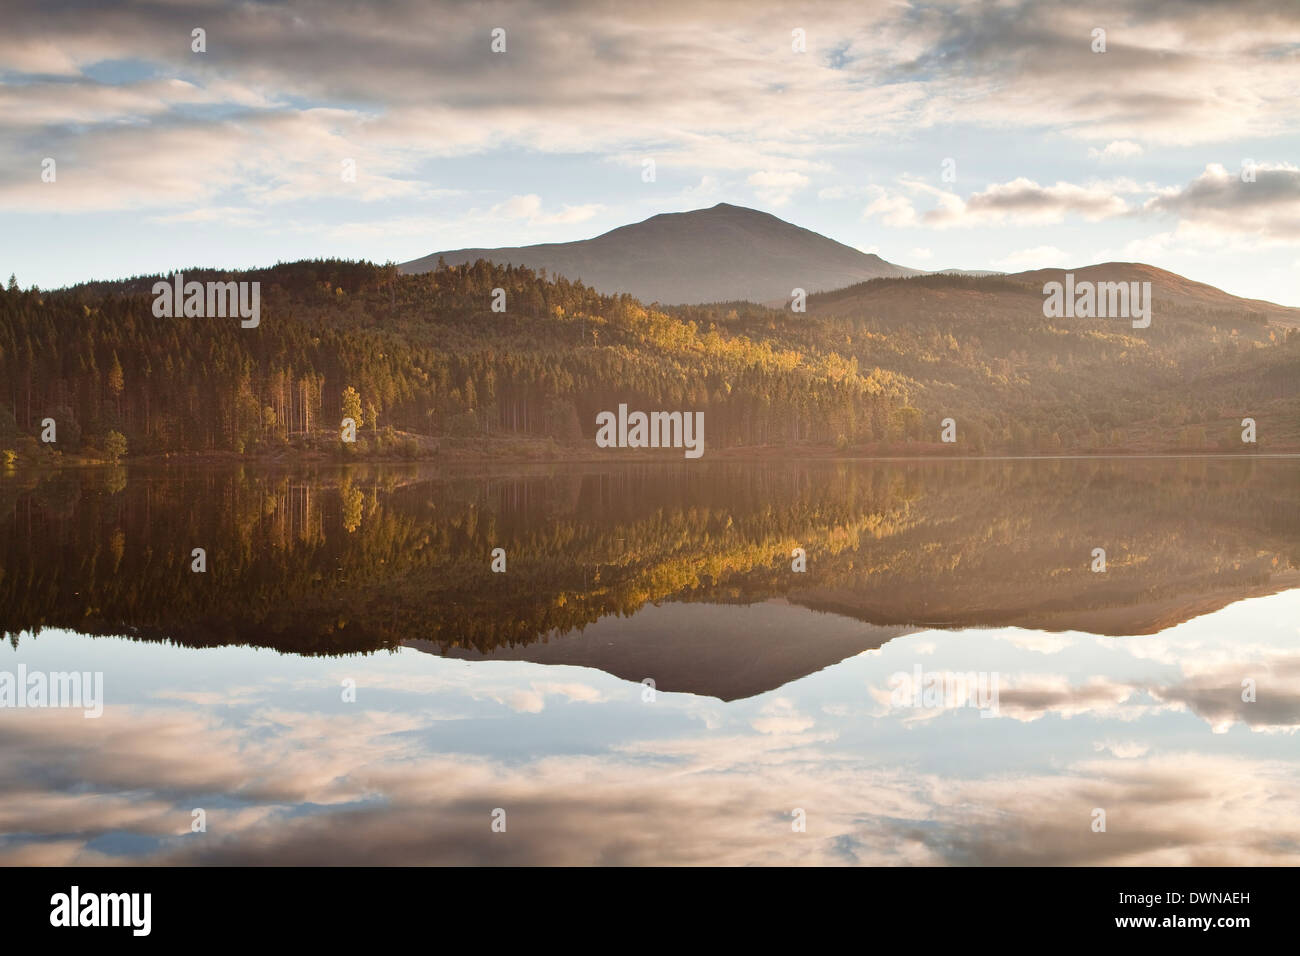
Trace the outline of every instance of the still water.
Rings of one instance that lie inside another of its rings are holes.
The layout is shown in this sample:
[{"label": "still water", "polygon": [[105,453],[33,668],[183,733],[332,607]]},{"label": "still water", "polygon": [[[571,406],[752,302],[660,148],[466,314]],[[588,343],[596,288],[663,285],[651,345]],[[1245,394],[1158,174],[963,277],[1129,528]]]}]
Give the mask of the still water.
[{"label": "still water", "polygon": [[248,468],[102,469],[0,476],[0,680],[76,672],[102,680],[102,711],[0,700],[0,864],[470,864],[1298,864],[1300,849],[1300,460],[1240,459],[540,466],[471,474],[409,466],[281,471]]}]

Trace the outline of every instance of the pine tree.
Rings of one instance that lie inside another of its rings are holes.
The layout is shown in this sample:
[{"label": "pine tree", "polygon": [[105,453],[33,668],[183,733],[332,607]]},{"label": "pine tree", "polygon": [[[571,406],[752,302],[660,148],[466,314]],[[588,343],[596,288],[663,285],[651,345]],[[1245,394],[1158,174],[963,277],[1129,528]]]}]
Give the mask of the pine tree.
[{"label": "pine tree", "polygon": [[344,418],[352,418],[358,430],[363,424],[362,404],[360,396],[356,389],[349,385],[344,390],[342,394],[342,414]]}]

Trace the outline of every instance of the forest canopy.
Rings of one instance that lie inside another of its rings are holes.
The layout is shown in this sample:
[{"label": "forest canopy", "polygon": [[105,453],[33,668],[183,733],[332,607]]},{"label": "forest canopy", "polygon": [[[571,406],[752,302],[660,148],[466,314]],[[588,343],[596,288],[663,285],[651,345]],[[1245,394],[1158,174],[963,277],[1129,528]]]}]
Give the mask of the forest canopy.
[{"label": "forest canopy", "polygon": [[[33,443],[48,417],[58,422],[58,449],[103,448],[115,432],[131,455],[210,451],[254,453],[336,430],[346,410],[365,435],[389,428],[420,436],[494,439],[533,435],[570,445],[594,439],[596,414],[626,401],[632,408],[704,410],[711,448],[815,443],[897,449],[938,442],[941,418],[953,417],[964,453],[1085,451],[1133,446],[1240,449],[1238,421],[1246,414],[1274,425],[1260,430],[1274,448],[1297,442],[1300,335],[1249,316],[1166,309],[1149,330],[1076,319],[1045,319],[1037,290],[996,277],[933,276],[880,280],[810,299],[807,314],[741,303],[666,308],[598,293],[578,282],[484,261],[406,276],[393,265],[315,259],[241,273],[186,268],[187,280],[261,282],[262,321],[254,330],[220,319],[155,317],[150,289],[157,275],[48,291],[11,286],[0,293],[0,450]],[[491,310],[495,289],[505,290],[505,312]]]}]

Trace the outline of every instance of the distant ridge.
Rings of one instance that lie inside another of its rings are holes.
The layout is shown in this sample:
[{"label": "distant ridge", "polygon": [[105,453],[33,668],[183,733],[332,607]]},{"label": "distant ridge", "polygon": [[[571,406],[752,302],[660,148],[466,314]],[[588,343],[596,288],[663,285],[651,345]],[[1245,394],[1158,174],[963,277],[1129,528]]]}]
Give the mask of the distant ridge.
[{"label": "distant ridge", "polygon": [[[976,271],[950,270],[928,273],[907,282],[864,282],[818,296],[808,302],[808,313],[825,315],[850,313],[906,315],[914,317],[954,310],[968,317],[975,314],[1024,314],[1039,309],[1043,300],[1042,287],[1046,282],[1062,282],[1068,272],[1079,282],[1150,282],[1154,300],[1163,308],[1173,307],[1186,316],[1198,313],[1204,318],[1221,315],[1224,321],[1249,317],[1292,328],[1300,327],[1300,309],[1262,300],[1237,297],[1218,288],[1148,264],[1128,262],[1109,262],[1068,268],[1052,268],[1013,273],[984,273]],[[933,281],[947,277],[971,282],[951,286]]]},{"label": "distant ridge", "polygon": [[450,266],[484,259],[500,264],[520,265],[581,282],[607,294],[628,293],[647,303],[694,304],[740,300],[766,302],[787,300],[796,286],[812,293],[836,289],[877,278],[917,275],[922,271],[899,266],[752,208],[720,203],[710,208],[680,213],[665,213],[582,241],[489,249],[473,248],[436,253],[401,264],[402,272],[417,273],[435,269],[440,257]]},{"label": "distant ridge", "polygon": [[1148,264],[1133,262],[1109,262],[1070,268],[1049,268],[1009,274],[1006,278],[1039,286],[1050,281],[1063,282],[1066,273],[1072,273],[1077,281],[1110,282],[1150,281],[1156,297],[1167,303],[1211,310],[1251,312],[1284,325],[1300,326],[1300,310],[1263,300],[1238,297],[1215,287]]},{"label": "distant ridge", "polygon": [[939,275],[953,275],[973,277],[985,277],[1006,275],[1005,272],[994,270],[970,270],[954,268],[948,268],[933,271],[926,274]]}]

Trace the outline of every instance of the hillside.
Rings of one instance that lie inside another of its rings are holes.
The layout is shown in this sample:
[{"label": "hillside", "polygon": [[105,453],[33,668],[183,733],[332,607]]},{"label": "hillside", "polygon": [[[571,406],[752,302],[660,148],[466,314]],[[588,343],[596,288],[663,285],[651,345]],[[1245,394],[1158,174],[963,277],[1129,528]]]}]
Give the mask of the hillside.
[{"label": "hillside", "polygon": [[[490,451],[525,439],[593,453],[596,414],[618,407],[704,412],[708,455],[816,445],[850,454],[1080,454],[1123,451],[1300,451],[1300,340],[1291,311],[1262,313],[1258,303],[1206,294],[1178,299],[1177,277],[1157,279],[1152,327],[1136,331],[1124,320],[1043,317],[1041,288],[1014,277],[923,276],[876,280],[810,298],[806,314],[738,302],[706,306],[647,307],[628,296],[604,296],[578,283],[481,261],[416,275],[366,263],[316,260],[236,274],[186,270],[191,279],[243,279],[262,283],[262,324],[245,330],[236,319],[154,318],[149,277],[48,292],[13,288],[0,292],[0,450],[32,463],[124,443],[128,456],[173,453],[293,454],[312,447],[350,456],[402,453],[423,458],[452,440]],[[345,390],[356,391],[360,440],[344,449],[337,441]],[[59,423],[56,445],[37,440],[46,417]],[[1260,440],[1243,446],[1240,422],[1254,417]],[[939,444],[941,421],[957,421],[957,443]],[[506,312],[491,311],[494,289],[505,290]]]},{"label": "hillside", "polygon": [[935,434],[939,417],[956,418],[973,447],[1037,453],[1116,449],[1150,452],[1180,450],[1241,450],[1240,423],[1245,416],[1269,422],[1267,444],[1275,450],[1300,448],[1300,335],[1296,331],[1300,310],[1235,297],[1168,272],[1139,264],[1107,264],[1073,270],[1080,281],[1152,281],[1152,323],[1148,329],[1133,329],[1127,319],[1043,317],[1043,282],[1061,280],[1061,270],[982,278],[937,275],[865,283],[810,298],[807,314],[839,330],[843,352],[880,364],[909,382],[909,403],[921,413],[914,430],[918,440]]},{"label": "hillside", "polygon": [[605,294],[627,293],[647,303],[692,304],[738,300],[776,302],[788,300],[794,287],[810,293],[835,289],[869,279],[913,275],[919,271],[895,265],[758,210],[721,203],[709,209],[657,215],[639,223],[623,226],[589,240],[509,248],[453,250],[430,255],[400,265],[405,273],[427,272],[437,267],[439,259],[451,266],[482,260],[524,267],[581,282]]},{"label": "hillside", "polygon": [[1237,297],[1215,287],[1142,263],[1108,262],[1066,269],[1044,269],[1006,275],[1009,280],[1024,282],[1040,290],[1046,282],[1062,282],[1066,273],[1072,273],[1076,281],[1109,282],[1151,282],[1155,297],[1165,304],[1180,309],[1191,308],[1209,313],[1221,312],[1228,316],[1244,313],[1263,317],[1274,322],[1292,327],[1300,326],[1300,309],[1286,307],[1262,300]]}]

